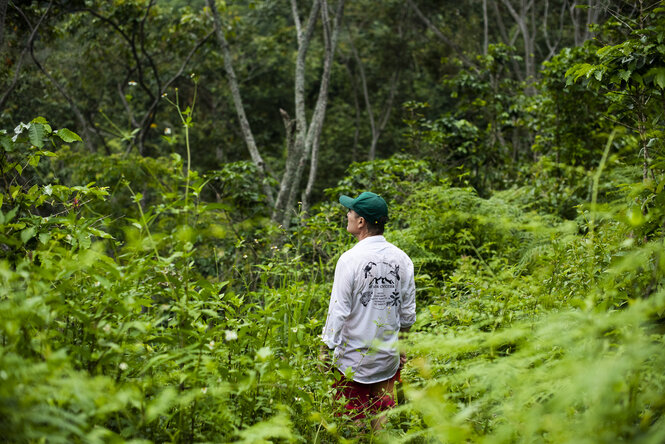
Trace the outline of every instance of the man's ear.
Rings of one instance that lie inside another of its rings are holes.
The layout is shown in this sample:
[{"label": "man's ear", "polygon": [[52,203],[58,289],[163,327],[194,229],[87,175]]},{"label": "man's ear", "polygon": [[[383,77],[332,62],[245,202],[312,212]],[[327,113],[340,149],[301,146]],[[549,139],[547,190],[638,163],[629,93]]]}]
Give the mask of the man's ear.
[{"label": "man's ear", "polygon": [[366,219],[363,218],[365,217],[359,216],[359,221],[358,223],[359,227],[363,227],[367,225]]}]

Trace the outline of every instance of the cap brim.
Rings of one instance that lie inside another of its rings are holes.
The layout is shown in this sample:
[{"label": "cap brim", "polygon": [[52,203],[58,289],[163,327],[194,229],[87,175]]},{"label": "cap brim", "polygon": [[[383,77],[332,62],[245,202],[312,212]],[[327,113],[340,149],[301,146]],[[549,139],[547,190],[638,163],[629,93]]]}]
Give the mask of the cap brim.
[{"label": "cap brim", "polygon": [[355,201],[355,199],[349,197],[344,195],[341,195],[339,199],[340,204],[347,208],[352,209]]}]

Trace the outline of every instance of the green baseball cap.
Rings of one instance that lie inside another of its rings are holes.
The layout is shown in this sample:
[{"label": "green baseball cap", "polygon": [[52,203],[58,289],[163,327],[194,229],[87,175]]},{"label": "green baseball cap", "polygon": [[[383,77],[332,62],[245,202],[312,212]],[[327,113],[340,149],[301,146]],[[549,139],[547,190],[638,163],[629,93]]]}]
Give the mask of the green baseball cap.
[{"label": "green baseball cap", "polygon": [[353,210],[368,221],[370,223],[377,224],[382,217],[388,218],[388,208],[384,199],[376,194],[371,192],[364,192],[354,199],[350,197],[342,195],[339,199],[339,202],[345,207]]}]

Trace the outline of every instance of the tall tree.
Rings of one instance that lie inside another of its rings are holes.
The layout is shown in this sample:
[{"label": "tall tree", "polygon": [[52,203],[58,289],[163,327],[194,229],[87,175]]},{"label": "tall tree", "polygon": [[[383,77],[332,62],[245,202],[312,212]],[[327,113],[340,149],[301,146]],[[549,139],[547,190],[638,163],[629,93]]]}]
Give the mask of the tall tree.
[{"label": "tall tree", "polygon": [[[330,24],[327,0],[313,0],[306,22],[302,23],[296,0],[291,0],[291,13],[295,25],[297,49],[294,71],[294,99],[295,117],[293,121],[282,111],[285,118],[287,155],[284,169],[273,205],[272,219],[285,226],[289,225],[296,199],[300,190],[300,183],[306,164],[311,155],[310,174],[312,184],[316,174],[318,146],[327,106],[329,84],[335,49],[343,16],[344,0],[338,1],[334,19]],[[213,17],[217,39],[223,52],[225,69],[245,141],[253,161],[264,176],[266,171],[264,163],[256,145],[252,131],[248,121],[238,81],[233,66],[230,48],[223,31],[222,21],[214,0],[206,0]],[[307,56],[320,15],[324,36],[323,66],[318,93],[310,123],[307,119],[305,78]],[[264,180],[264,189],[269,200],[273,200],[273,194]],[[303,198],[308,199],[307,188]],[[311,194],[311,184],[309,188]]]}]

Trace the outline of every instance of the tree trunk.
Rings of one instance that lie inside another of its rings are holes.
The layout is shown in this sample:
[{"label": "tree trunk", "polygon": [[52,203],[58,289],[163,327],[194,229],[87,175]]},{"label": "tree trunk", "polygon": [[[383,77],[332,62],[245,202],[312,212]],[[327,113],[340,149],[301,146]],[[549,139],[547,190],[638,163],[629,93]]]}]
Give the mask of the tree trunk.
[{"label": "tree trunk", "polygon": [[352,156],[351,160],[353,162],[357,161],[358,155],[358,146],[360,131],[360,116],[361,114],[360,109],[360,105],[358,97],[358,89],[353,72],[350,65],[349,60],[346,60],[345,64],[347,71],[349,75],[349,80],[352,88],[353,94],[353,100],[355,112],[354,131],[354,135],[352,148],[351,152]]},{"label": "tree trunk", "polygon": [[[271,217],[273,221],[281,222],[283,226],[288,227],[295,200],[300,188],[300,180],[310,153],[315,150],[310,167],[310,179],[303,198],[308,198],[315,179],[318,160],[318,146],[327,104],[328,90],[333,58],[343,14],[344,0],[339,0],[335,22],[331,32],[328,20],[327,0],[314,0],[304,30],[301,24],[296,0],[291,0],[292,12],[297,35],[298,48],[295,67],[294,86],[295,119],[292,123],[285,111],[281,111],[287,134],[287,157],[284,171],[276,198],[272,199],[272,193],[265,192],[270,198],[269,202],[273,209]],[[325,51],[323,72],[317,101],[310,124],[307,124],[305,86],[306,57],[320,11],[323,19]],[[213,0],[206,0],[214,18],[216,35],[224,55],[225,68],[229,81],[234,102],[245,140],[253,160],[263,175],[265,168],[253,138],[251,130],[245,114],[237,80],[233,69],[229,46],[221,29],[221,22]],[[293,138],[291,138],[291,125],[295,125]]]},{"label": "tree trunk", "polygon": [[[399,77],[399,72],[395,71],[392,76],[389,91],[389,95],[384,106],[378,127],[372,124],[372,138],[369,153],[369,160],[374,160],[376,156],[376,149],[380,137],[389,119],[393,107],[393,103],[397,88]],[[366,97],[368,104],[369,102],[369,97]],[[372,117],[372,123],[374,119]]]},{"label": "tree trunk", "polygon": [[533,6],[533,0],[527,3],[527,0],[521,0],[521,5],[519,15],[509,0],[501,0],[515,21],[519,29],[523,39],[524,46],[525,78],[528,83],[535,81],[535,61],[534,54],[535,36],[530,32],[528,24],[528,12]]},{"label": "tree trunk", "polygon": [[281,222],[283,226],[288,226],[290,218],[289,212],[293,206],[292,191],[299,186],[298,167],[301,159],[305,156],[307,129],[305,94],[305,64],[307,54],[321,5],[321,0],[315,0],[310,11],[305,30],[302,29],[299,15],[296,0],[291,0],[292,12],[296,28],[298,49],[296,60],[294,84],[295,122],[295,136],[293,148],[287,155],[285,169],[280,185],[272,216],[273,220]]},{"label": "tree trunk", "polygon": [[240,124],[243,136],[252,160],[258,170],[263,187],[264,192],[270,206],[274,206],[274,199],[272,190],[266,181],[265,164],[259,152],[255,142],[251,128],[246,115],[236,75],[233,67],[230,49],[227,41],[222,30],[221,21],[215,4],[215,0],[206,0],[213,16],[215,32],[218,42],[222,49],[224,58],[224,65],[232,95],[233,101]]},{"label": "tree trunk", "polygon": [[[508,35],[501,13],[499,9],[497,1],[491,1],[497,21],[498,27],[504,43],[512,47],[513,43],[514,37],[512,38]],[[514,57],[511,57],[512,71],[514,78],[520,81],[524,81],[524,76],[517,62]]]},{"label": "tree trunk", "polygon": [[482,0],[483,20],[483,55],[488,55],[489,37],[489,24],[487,8],[487,0]]},{"label": "tree trunk", "polygon": [[543,34],[545,39],[545,43],[548,49],[548,54],[544,57],[543,61],[548,61],[557,52],[560,41],[563,34],[563,28],[565,9],[565,2],[562,3],[559,19],[559,36],[553,43],[550,39],[549,32],[548,33],[549,25],[548,21],[549,17],[549,0],[545,1],[543,24]]},{"label": "tree trunk", "polygon": [[311,146],[311,156],[310,167],[307,185],[302,197],[303,209],[303,213],[307,214],[309,207],[309,202],[314,185],[318,166],[318,157],[321,133],[327,107],[329,83],[331,75],[334,56],[342,23],[345,0],[339,0],[336,12],[335,21],[331,31],[328,17],[326,1],[324,0],[322,10],[322,16],[324,27],[324,37],[325,51],[324,68],[317,102],[308,133],[307,138],[307,144]]}]

